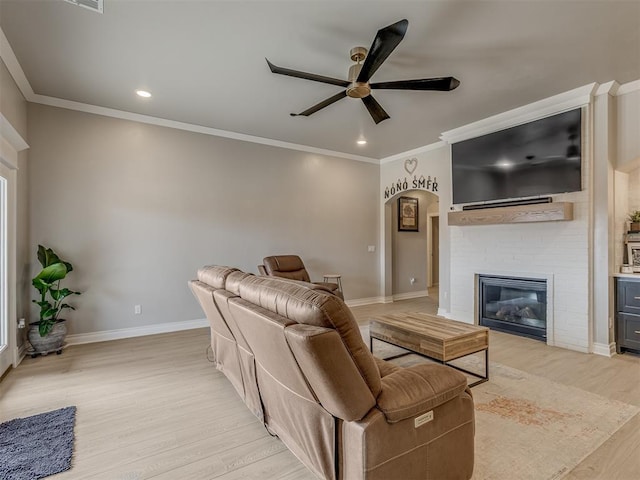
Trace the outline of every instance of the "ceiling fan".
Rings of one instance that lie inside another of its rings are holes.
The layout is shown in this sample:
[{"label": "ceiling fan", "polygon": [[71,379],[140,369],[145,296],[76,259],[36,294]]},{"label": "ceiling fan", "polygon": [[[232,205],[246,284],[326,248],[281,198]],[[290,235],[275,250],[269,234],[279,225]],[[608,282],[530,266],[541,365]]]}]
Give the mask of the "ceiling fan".
[{"label": "ceiling fan", "polygon": [[[350,52],[350,59],[356,62],[349,69],[347,81],[310,73],[279,67],[266,60],[272,73],[290,76],[345,87],[343,91],[297,114],[291,112],[290,116],[308,116],[330,105],[347,96],[353,98],[360,98],[376,124],[390,117],[378,102],[371,96],[371,90],[378,89],[451,91],[460,85],[460,81],[453,77],[444,77],[374,83],[369,83],[370,79],[405,36],[409,20],[403,19],[378,31],[369,50],[364,47],[353,47]],[[364,64],[360,63],[364,58]]]}]

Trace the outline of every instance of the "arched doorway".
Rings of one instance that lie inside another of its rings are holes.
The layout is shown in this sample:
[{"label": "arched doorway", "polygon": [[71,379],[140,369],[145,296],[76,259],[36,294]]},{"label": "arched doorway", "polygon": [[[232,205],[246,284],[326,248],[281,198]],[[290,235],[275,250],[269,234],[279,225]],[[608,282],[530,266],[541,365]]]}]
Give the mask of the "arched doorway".
[{"label": "arched doorway", "polygon": [[[439,196],[429,191],[417,189],[404,191],[388,199],[384,204],[385,260],[385,283],[384,288],[386,301],[400,300],[425,296],[429,294],[429,290],[438,279],[434,283],[434,254],[437,262],[439,241],[434,244],[434,225],[438,231],[439,211]],[[401,197],[415,199],[417,203],[417,231],[407,230],[402,230],[399,225],[399,201]]]}]

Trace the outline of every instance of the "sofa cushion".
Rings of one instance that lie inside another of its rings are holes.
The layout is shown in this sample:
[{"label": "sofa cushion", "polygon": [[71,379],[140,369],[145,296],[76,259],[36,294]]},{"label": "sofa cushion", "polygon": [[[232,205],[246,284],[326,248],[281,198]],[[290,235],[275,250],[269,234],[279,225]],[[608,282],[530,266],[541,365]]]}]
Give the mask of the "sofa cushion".
[{"label": "sofa cushion", "polygon": [[467,387],[466,377],[460,372],[450,367],[434,364],[420,364],[400,369],[383,377],[381,381],[382,385],[382,390],[377,400],[378,407],[384,414],[388,422],[393,423],[427,412],[461,394]]},{"label": "sofa cushion", "polygon": [[211,286],[217,289],[221,288],[225,288],[225,282],[228,275],[233,272],[239,270],[235,268],[223,266],[206,266],[198,269],[197,276],[198,280]]},{"label": "sofa cushion", "polygon": [[382,378],[392,373],[401,369],[402,368],[387,361],[374,356],[374,359],[378,367],[380,374]]},{"label": "sofa cushion", "polygon": [[227,275],[225,285],[225,289],[235,295],[239,295],[239,287],[241,280],[253,274],[246,273],[239,270],[235,270]]}]

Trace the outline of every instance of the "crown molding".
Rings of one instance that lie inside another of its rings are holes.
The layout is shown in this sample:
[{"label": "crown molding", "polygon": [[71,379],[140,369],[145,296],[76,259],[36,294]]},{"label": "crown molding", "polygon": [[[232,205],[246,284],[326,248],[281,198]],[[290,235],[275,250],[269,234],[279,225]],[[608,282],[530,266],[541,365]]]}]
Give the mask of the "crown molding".
[{"label": "crown molding", "polygon": [[33,101],[34,92],[23,71],[11,46],[2,29],[0,27],[0,57],[6,66],[22,94],[27,101]]},{"label": "crown molding", "polygon": [[637,80],[620,85],[616,93],[617,96],[623,95],[629,93],[640,90],[640,79],[638,80]]},{"label": "crown molding", "polygon": [[446,143],[442,141],[439,141],[434,143],[403,152],[386,157],[382,158],[379,163],[381,164],[386,164],[406,157],[418,155],[422,153],[438,149],[446,146]]},{"label": "crown molding", "polygon": [[0,135],[9,142],[10,145],[18,152],[19,152],[30,147],[27,143],[19,133],[12,125],[6,117],[0,112]]},{"label": "crown molding", "polygon": [[0,162],[9,168],[14,170],[18,170],[18,153],[23,150],[29,147],[26,142],[15,128],[11,124],[1,112],[0,114]]},{"label": "crown molding", "polygon": [[52,97],[35,94],[32,102],[72,110],[142,123],[182,130],[213,136],[221,137],[253,143],[316,154],[342,158],[369,163],[380,164],[378,159],[304,145],[291,143],[272,139],[218,129],[146,115],[129,112]]},{"label": "crown molding", "polygon": [[618,89],[619,91],[620,85],[615,81],[611,81],[604,84],[599,85],[594,95],[597,96],[608,94],[613,96],[617,95]]},{"label": "crown molding", "polygon": [[450,144],[465,140],[536,120],[548,116],[577,108],[589,104],[599,84],[592,83],[548,98],[477,121],[441,134],[440,138]]}]

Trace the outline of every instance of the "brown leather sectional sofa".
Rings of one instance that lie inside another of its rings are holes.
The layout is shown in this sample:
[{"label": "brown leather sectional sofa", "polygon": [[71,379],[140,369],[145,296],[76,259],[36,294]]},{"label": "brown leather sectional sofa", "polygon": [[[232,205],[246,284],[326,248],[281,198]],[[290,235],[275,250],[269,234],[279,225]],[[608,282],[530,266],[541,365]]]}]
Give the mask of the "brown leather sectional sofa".
[{"label": "brown leather sectional sofa", "polygon": [[225,374],[249,409],[319,478],[356,480],[469,479],[472,475],[474,459],[474,401],[461,372],[441,365],[422,364],[403,369],[373,356],[366,346],[352,313],[342,300],[321,286],[278,278],[254,276],[229,267],[209,266],[201,269],[190,285],[211,324],[211,340],[217,368]]}]

